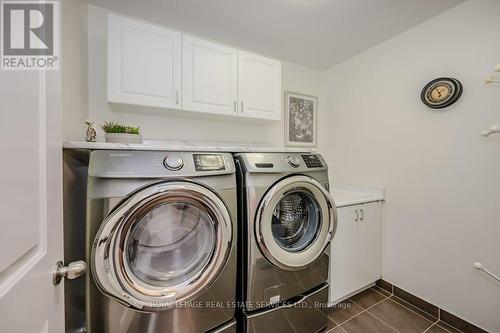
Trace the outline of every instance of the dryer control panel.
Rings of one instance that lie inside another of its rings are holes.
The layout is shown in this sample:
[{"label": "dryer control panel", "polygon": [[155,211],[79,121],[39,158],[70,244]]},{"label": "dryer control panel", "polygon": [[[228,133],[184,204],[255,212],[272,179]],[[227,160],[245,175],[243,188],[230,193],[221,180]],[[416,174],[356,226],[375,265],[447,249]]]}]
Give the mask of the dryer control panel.
[{"label": "dryer control panel", "polygon": [[318,156],[319,155],[302,155],[302,157],[305,163],[308,168],[319,168],[323,167],[322,163]]},{"label": "dryer control panel", "polygon": [[248,172],[263,173],[273,173],[292,172],[296,173],[305,172],[314,172],[327,170],[327,164],[320,154],[315,153],[285,152],[279,153],[241,153],[236,155],[236,157],[244,162],[245,168]]}]

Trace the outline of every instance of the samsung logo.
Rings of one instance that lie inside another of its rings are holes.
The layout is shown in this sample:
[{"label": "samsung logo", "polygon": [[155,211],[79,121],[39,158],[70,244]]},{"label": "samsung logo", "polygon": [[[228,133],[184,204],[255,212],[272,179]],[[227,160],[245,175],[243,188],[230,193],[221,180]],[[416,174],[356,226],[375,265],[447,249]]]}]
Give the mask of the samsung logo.
[{"label": "samsung logo", "polygon": [[131,154],[129,153],[112,153],[108,155],[111,157],[131,157]]}]

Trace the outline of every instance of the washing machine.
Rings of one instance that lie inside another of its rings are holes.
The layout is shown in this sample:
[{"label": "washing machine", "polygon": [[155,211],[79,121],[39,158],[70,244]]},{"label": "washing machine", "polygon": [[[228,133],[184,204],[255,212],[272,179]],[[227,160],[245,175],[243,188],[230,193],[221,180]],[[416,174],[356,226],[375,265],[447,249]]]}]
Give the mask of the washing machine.
[{"label": "washing machine", "polygon": [[96,150],[90,154],[88,169],[86,220],[87,258],[90,270],[86,284],[86,330],[90,333],[161,333],[236,332],[235,316],[237,233],[237,198],[234,161],[231,154],[188,152]]},{"label": "washing machine", "polygon": [[239,302],[244,305],[241,314],[241,331],[262,333],[269,332],[318,332],[328,324],[328,318],[321,312],[321,307],[327,307],[328,295],[329,246],[336,230],[336,208],[329,191],[328,168],[321,155],[310,153],[297,154],[283,153],[241,153],[235,155],[239,188],[240,219],[242,223],[240,234],[239,272],[238,276],[239,288]]}]

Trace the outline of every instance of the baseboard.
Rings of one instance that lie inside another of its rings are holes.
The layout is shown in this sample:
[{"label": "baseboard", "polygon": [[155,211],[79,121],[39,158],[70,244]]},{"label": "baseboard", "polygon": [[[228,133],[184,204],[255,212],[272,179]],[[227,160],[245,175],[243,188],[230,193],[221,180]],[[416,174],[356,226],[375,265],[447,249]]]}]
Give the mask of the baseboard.
[{"label": "baseboard", "polygon": [[488,333],[488,332],[445,310],[410,293],[405,290],[382,279],[380,279],[375,283],[377,287],[382,289],[390,293],[402,301],[435,318],[440,320],[440,325],[448,327],[450,331],[462,332],[467,333]]}]

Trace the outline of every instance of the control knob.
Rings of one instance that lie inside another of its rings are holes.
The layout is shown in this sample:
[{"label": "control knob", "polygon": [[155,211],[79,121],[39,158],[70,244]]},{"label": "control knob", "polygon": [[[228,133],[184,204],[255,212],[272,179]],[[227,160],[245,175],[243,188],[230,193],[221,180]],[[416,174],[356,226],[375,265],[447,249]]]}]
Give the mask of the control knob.
[{"label": "control knob", "polygon": [[287,157],[288,164],[294,168],[298,168],[300,165],[301,160],[299,156],[297,155],[291,155]]},{"label": "control knob", "polygon": [[164,166],[168,169],[172,171],[180,170],[184,165],[184,161],[183,160],[180,156],[176,155],[170,155],[166,157],[164,161]]}]

